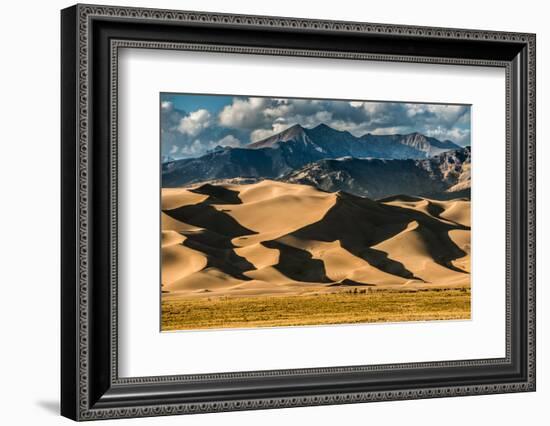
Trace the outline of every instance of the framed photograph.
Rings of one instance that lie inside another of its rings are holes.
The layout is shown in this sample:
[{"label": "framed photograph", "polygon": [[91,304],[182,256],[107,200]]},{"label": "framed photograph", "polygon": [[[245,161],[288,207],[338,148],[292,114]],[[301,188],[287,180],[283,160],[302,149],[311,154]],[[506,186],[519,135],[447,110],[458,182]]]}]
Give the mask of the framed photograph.
[{"label": "framed photograph", "polygon": [[61,12],[62,82],[62,371],[61,412],[73,420],[84,420],[535,391],[535,34],[84,5],[76,5]]}]

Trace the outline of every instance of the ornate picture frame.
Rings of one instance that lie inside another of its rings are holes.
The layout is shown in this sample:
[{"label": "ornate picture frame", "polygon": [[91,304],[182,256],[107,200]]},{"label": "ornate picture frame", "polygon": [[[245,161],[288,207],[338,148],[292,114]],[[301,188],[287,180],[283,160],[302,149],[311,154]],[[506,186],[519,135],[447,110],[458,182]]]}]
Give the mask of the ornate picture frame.
[{"label": "ornate picture frame", "polygon": [[[89,5],[76,5],[61,12],[62,84],[62,184],[62,268],[61,299],[62,337],[61,414],[74,420],[86,420],[289,407],[535,391],[535,34],[347,22]],[[506,260],[506,356],[502,358],[373,365],[329,366],[318,368],[143,377],[119,377],[117,265],[117,205],[119,198],[117,180],[118,55],[120,48],[177,50],[414,63],[485,66],[503,68],[506,74],[506,177]]]}]

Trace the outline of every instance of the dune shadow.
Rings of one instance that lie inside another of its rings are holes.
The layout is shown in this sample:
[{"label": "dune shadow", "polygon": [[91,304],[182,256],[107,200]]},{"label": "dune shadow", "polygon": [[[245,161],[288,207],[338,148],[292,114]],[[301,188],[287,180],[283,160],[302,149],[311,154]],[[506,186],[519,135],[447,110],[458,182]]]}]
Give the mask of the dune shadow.
[{"label": "dune shadow", "polygon": [[212,231],[226,239],[230,240],[236,237],[255,234],[257,233],[243,226],[236,220],[226,213],[218,210],[206,201],[198,204],[182,206],[171,210],[164,210],[164,213],[176,220],[191,225]]},{"label": "dune shadow", "polygon": [[459,199],[463,199],[469,201],[471,200],[471,188],[461,190],[452,192],[449,192],[427,193],[425,197],[441,201],[446,201]]},{"label": "dune shadow", "polygon": [[244,272],[256,269],[254,265],[245,258],[238,255],[235,251],[236,246],[231,243],[231,239],[224,236],[208,230],[203,230],[194,232],[182,232],[187,238],[181,243],[185,246],[203,253],[207,256],[207,263],[206,267],[214,267],[235,278],[242,280],[250,280],[250,278],[244,275]]},{"label": "dune shadow", "polygon": [[376,200],[377,202],[382,203],[392,202],[396,201],[411,202],[419,202],[423,200],[423,198],[421,197],[404,194],[397,194],[393,195],[377,199]]},{"label": "dune shadow", "polygon": [[209,204],[242,204],[242,201],[239,197],[239,192],[231,190],[221,186],[216,186],[208,183],[200,186],[196,188],[188,190],[191,192],[204,195],[208,195],[208,198],[202,203]]},{"label": "dune shadow", "polygon": [[279,262],[273,267],[290,279],[297,281],[308,282],[329,283],[333,281],[327,277],[324,262],[318,259],[313,259],[313,256],[308,251],[286,245],[280,242],[272,240],[262,242],[262,245],[268,248],[279,250]]},{"label": "dune shadow", "polygon": [[180,233],[187,238],[181,244],[201,252],[207,256],[207,267],[214,267],[235,278],[242,280],[251,280],[242,273],[256,269],[254,265],[235,252],[236,247],[232,242],[232,238],[256,234],[256,232],[245,227],[226,213],[218,210],[209,204],[208,199],[201,203],[180,207],[170,210],[164,210],[165,214],[174,219],[203,229],[198,231],[184,231]]},{"label": "dune shadow", "polygon": [[440,216],[445,210],[442,206],[435,204],[431,202],[428,202],[426,209],[427,211],[430,215],[443,220]]},{"label": "dune shadow", "polygon": [[[409,214],[412,219],[418,222],[419,226],[416,231],[421,236],[424,241],[429,254],[436,263],[453,271],[463,273],[468,273],[452,265],[452,261],[468,254],[452,241],[449,235],[449,231],[454,230],[470,230],[470,227],[459,224],[455,222],[450,223],[441,221],[445,219],[438,220],[439,215],[445,210],[433,204],[428,204],[428,214],[418,211],[397,206],[385,206],[400,214]],[[430,212],[430,205],[434,208]]]},{"label": "dune shadow", "polygon": [[444,223],[422,212],[401,207],[382,204],[369,199],[345,193],[339,193],[335,204],[320,221],[309,225],[291,233],[297,238],[305,240],[317,240],[327,242],[333,242],[339,240],[342,247],[354,255],[364,260],[373,266],[387,273],[399,276],[406,279],[419,279],[400,262],[389,258],[387,253],[372,247],[395,236],[406,229],[413,220],[419,223],[418,231],[426,243],[430,256],[440,265],[458,272],[465,272],[451,265],[451,261],[466,255],[449,237],[448,231],[455,229],[467,229],[463,226]]},{"label": "dune shadow", "polygon": [[335,205],[330,209],[321,220],[293,232],[292,235],[299,239],[329,242],[340,241],[341,246],[355,256],[361,258],[371,265],[387,273],[399,276],[408,279],[419,279],[400,262],[390,259],[386,253],[371,247],[397,234],[406,228],[408,222],[405,220],[391,221],[387,211],[379,204],[369,199],[358,197],[344,193],[339,193]]}]

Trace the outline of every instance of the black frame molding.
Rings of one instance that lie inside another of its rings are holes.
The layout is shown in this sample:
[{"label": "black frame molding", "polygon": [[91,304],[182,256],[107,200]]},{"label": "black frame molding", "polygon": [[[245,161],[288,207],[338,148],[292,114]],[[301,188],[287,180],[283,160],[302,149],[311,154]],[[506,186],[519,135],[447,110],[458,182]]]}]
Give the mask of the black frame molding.
[{"label": "black frame molding", "polygon": [[[535,35],[529,34],[256,16],[85,5],[76,5],[61,11],[62,188],[61,379],[61,414],[75,420],[84,420],[330,404],[527,391],[535,391]],[[117,361],[117,89],[118,51],[122,48],[170,49],[272,55],[291,55],[345,59],[502,67],[506,70],[507,148],[506,182],[507,186],[507,283],[507,349],[505,358],[422,363],[331,367],[313,369],[264,371],[177,376],[119,378]]]}]

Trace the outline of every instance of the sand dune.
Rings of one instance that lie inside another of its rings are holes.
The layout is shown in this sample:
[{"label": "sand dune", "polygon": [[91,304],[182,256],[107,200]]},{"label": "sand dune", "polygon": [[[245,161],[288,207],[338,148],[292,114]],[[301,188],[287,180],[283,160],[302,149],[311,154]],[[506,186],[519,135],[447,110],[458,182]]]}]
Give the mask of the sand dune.
[{"label": "sand dune", "polygon": [[[401,263],[418,278],[426,282],[432,282],[442,284],[456,284],[467,283],[470,277],[462,271],[450,269],[450,261],[455,259],[444,259],[443,254],[453,250],[451,241],[448,248],[444,246],[445,242],[441,241],[431,230],[423,227],[416,221],[411,221],[405,230],[391,238],[390,238],[374,247],[389,254],[388,257]],[[459,256],[458,251],[456,256]]]},{"label": "sand dune", "polygon": [[452,260],[454,266],[465,271],[469,273],[471,271],[470,260],[470,249],[471,245],[470,238],[470,231],[457,229],[458,230],[450,230],[449,235],[450,239],[462,250],[467,254],[460,258]]},{"label": "sand dune", "polygon": [[[257,184],[249,185],[243,185],[239,192],[239,197],[243,203],[224,207],[224,212],[248,229],[254,231],[257,235],[234,238],[231,242],[239,247],[254,245],[262,241],[274,240],[278,238],[289,234],[310,224],[321,220],[326,213],[336,202],[336,195],[322,192],[308,186],[289,184],[271,181],[263,181]],[[291,207],[291,211],[286,209]]]},{"label": "sand dune", "polygon": [[162,190],[161,207],[162,210],[171,210],[182,206],[201,203],[207,199],[208,195],[192,192],[187,189],[181,188],[166,188]]},{"label": "sand dune", "polygon": [[449,223],[462,225],[466,227],[470,227],[470,201],[463,199],[441,201],[418,197],[405,196],[401,195],[380,200],[384,204],[413,209],[424,213],[438,219]]},{"label": "sand dune", "polygon": [[469,228],[471,226],[470,205],[470,201],[459,200],[458,201],[450,202],[450,204],[441,215],[442,218],[449,220],[462,225]]},{"label": "sand dune", "polygon": [[470,202],[464,199],[442,201],[406,196],[398,196],[376,201],[343,193],[327,193],[308,186],[266,180],[252,184],[204,184],[188,188],[162,189],[162,274],[163,290],[170,293],[204,296],[226,296],[333,292],[353,286],[369,286],[383,288],[419,288],[468,286],[470,281]]},{"label": "sand dune", "polygon": [[235,248],[234,251],[240,256],[244,258],[248,261],[253,264],[256,269],[261,269],[268,266],[276,265],[279,261],[279,251],[275,249],[271,249],[265,246],[260,243],[252,244],[243,247]]},{"label": "sand dune", "polygon": [[162,231],[161,244],[162,268],[162,276],[163,290],[167,290],[172,289],[172,284],[178,280],[186,277],[204,269],[207,264],[207,258],[203,253],[190,249],[183,244],[186,238],[180,234],[174,231]]}]

